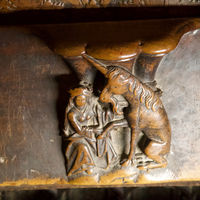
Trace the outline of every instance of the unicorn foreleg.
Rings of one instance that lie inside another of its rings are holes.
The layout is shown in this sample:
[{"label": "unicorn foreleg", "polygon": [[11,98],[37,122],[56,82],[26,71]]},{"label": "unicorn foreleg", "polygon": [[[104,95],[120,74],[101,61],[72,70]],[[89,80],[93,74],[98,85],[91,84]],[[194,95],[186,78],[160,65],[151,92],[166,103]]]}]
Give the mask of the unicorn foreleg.
[{"label": "unicorn foreleg", "polygon": [[133,158],[135,154],[135,151],[137,143],[137,139],[140,132],[141,131],[139,131],[135,129],[131,129],[131,139],[130,148],[130,152],[127,160],[123,163],[122,162],[122,166],[129,166],[127,165],[131,164]]},{"label": "unicorn foreleg", "polygon": [[130,129],[131,127],[131,131],[130,148],[130,152],[127,160],[123,163],[122,162],[122,166],[129,166],[127,165],[131,164],[133,158],[135,154],[135,151],[137,143],[137,139],[139,135],[140,131],[138,127],[139,115],[139,100],[136,98],[131,98],[134,96],[128,95],[124,98],[129,102],[129,108],[128,106],[126,116]]}]

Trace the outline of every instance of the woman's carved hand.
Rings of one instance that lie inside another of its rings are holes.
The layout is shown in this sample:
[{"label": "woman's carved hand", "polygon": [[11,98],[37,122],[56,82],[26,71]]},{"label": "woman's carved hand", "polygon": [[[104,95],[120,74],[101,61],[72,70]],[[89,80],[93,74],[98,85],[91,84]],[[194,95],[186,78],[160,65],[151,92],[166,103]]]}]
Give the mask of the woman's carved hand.
[{"label": "woman's carved hand", "polygon": [[81,130],[80,135],[90,137],[91,133],[93,132],[93,128],[91,127],[83,126]]},{"label": "woman's carved hand", "polygon": [[104,135],[100,135],[96,138],[98,139],[99,139],[99,140],[104,138]]}]

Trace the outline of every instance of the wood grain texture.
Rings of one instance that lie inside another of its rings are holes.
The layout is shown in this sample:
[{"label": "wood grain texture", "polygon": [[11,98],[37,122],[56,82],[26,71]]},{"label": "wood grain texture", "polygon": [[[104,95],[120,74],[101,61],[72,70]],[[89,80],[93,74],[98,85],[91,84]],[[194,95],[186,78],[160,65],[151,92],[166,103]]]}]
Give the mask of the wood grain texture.
[{"label": "wood grain texture", "polygon": [[47,43],[51,50],[65,58],[72,58],[76,56],[80,56],[84,51],[95,58],[105,60],[117,60],[121,61],[130,59],[141,53],[157,55],[163,55],[173,50],[177,45],[182,35],[189,31],[197,29],[200,27],[200,22],[199,17],[195,19],[179,19],[175,20],[171,19],[165,20],[149,20],[117,22],[90,23],[70,24],[65,26],[59,25],[47,25],[45,28],[41,25],[35,26],[32,30],[30,25],[29,30],[42,39]]},{"label": "wood grain texture", "polygon": [[[47,34],[51,27],[48,26],[0,27],[0,57],[1,63],[0,67],[1,71],[0,76],[0,91],[1,95],[0,102],[0,185],[1,189],[12,189],[47,188],[56,187],[60,188],[71,187],[105,187],[124,186],[122,187],[151,185],[151,186],[200,184],[199,169],[199,155],[200,151],[199,146],[199,107],[199,84],[200,76],[199,65],[200,61],[199,48],[200,34],[199,30],[191,31],[177,40],[178,46],[166,55],[161,60],[156,77],[158,85],[164,92],[161,98],[167,112],[172,129],[172,137],[171,150],[168,159],[168,164],[166,168],[160,169],[155,169],[138,177],[136,183],[128,179],[124,180],[118,179],[110,184],[108,177],[104,176],[99,184],[96,181],[96,177],[89,176],[86,178],[81,178],[77,181],[69,180],[66,175],[64,156],[62,150],[62,140],[60,134],[64,121],[64,117],[65,109],[68,103],[69,96],[68,91],[71,86],[77,83],[78,78],[72,68],[70,62],[67,63],[62,57],[51,51],[46,43],[35,34],[44,34],[45,38],[50,38]],[[73,25],[62,26],[67,27],[69,34],[75,32],[72,29]],[[110,179],[116,176],[120,177],[120,171],[116,171],[111,175]],[[72,38],[76,38],[78,34],[76,35],[72,34]],[[93,183],[93,186],[89,186],[87,182]],[[91,24],[92,28],[98,25]],[[102,81],[101,77],[97,81]],[[77,39],[76,43],[81,40]],[[108,60],[105,62],[112,62]],[[114,63],[119,62],[115,60]]]}]

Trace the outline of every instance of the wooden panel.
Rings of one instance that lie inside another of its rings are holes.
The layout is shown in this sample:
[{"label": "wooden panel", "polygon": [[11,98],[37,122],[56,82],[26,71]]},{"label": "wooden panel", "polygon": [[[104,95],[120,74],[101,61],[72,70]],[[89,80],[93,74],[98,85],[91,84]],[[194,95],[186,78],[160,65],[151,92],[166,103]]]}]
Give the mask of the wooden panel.
[{"label": "wooden panel", "polygon": [[[157,84],[163,91],[162,101],[168,114],[172,130],[171,151],[167,158],[168,164],[166,168],[151,170],[126,179],[120,171],[115,171],[109,178],[105,175],[98,181],[95,175],[90,175],[76,179],[69,179],[66,174],[64,149],[61,135],[65,116],[65,109],[68,103],[69,95],[69,88],[78,82],[78,78],[73,69],[72,55],[73,51],[73,45],[82,44],[80,35],[84,36],[88,46],[88,53],[93,40],[88,40],[87,34],[98,27],[105,27],[107,35],[111,35],[116,26],[121,27],[124,31],[129,30],[130,36],[134,29],[134,25],[140,22],[131,22],[122,24],[112,23],[105,24],[101,23],[81,24],[78,33],[77,25],[5,27],[0,27],[0,53],[1,67],[0,90],[1,94],[0,105],[0,189],[8,189],[47,188],[56,187],[60,188],[71,187],[137,186],[150,185],[178,185],[199,184],[199,150],[199,102],[200,98],[199,83],[200,78],[199,61],[200,56],[198,46],[200,36],[199,28],[198,20],[190,21],[179,20],[173,25],[170,31],[175,34],[170,47],[161,61],[156,76]],[[122,53],[127,54],[126,48],[121,48],[125,42],[135,43],[134,37],[128,36],[118,39],[121,34],[121,28],[113,40],[120,46]],[[97,53],[96,55],[92,45],[90,55],[110,63],[109,58],[117,65],[119,57],[110,58],[113,54]],[[142,36],[148,39],[144,46],[150,44],[149,50],[153,51],[150,41],[159,42],[164,40],[169,35],[165,32],[154,39],[150,32]],[[153,32],[158,33],[160,27],[164,26],[164,22],[149,22],[149,30],[154,27]],[[178,29],[178,37],[175,27],[183,25],[190,25],[187,29]],[[97,33],[93,32],[94,40],[98,41],[101,30]],[[102,76],[96,76],[97,82],[103,82]],[[147,30],[140,25],[137,31]],[[102,49],[96,44],[94,49],[98,51]],[[81,46],[77,53],[80,54],[84,48]],[[81,34],[86,26],[86,33]],[[103,42],[109,43],[109,38]],[[170,20],[165,22],[170,25]],[[66,51],[61,51],[64,46]]]}]

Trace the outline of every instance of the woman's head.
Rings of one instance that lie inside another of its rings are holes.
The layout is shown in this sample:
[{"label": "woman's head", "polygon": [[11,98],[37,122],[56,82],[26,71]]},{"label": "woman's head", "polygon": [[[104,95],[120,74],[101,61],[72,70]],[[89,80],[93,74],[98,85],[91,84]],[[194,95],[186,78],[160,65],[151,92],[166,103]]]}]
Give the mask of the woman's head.
[{"label": "woman's head", "polygon": [[71,96],[70,100],[74,102],[72,103],[77,107],[81,108],[85,106],[88,102],[88,96],[89,98],[92,94],[92,92],[93,92],[91,87],[83,86],[84,85],[80,85],[78,86],[77,86],[69,91],[69,92],[71,95]]},{"label": "woman's head", "polygon": [[78,107],[84,107],[86,105],[87,101],[87,97],[84,95],[79,95],[74,98],[74,102],[77,108]]}]

